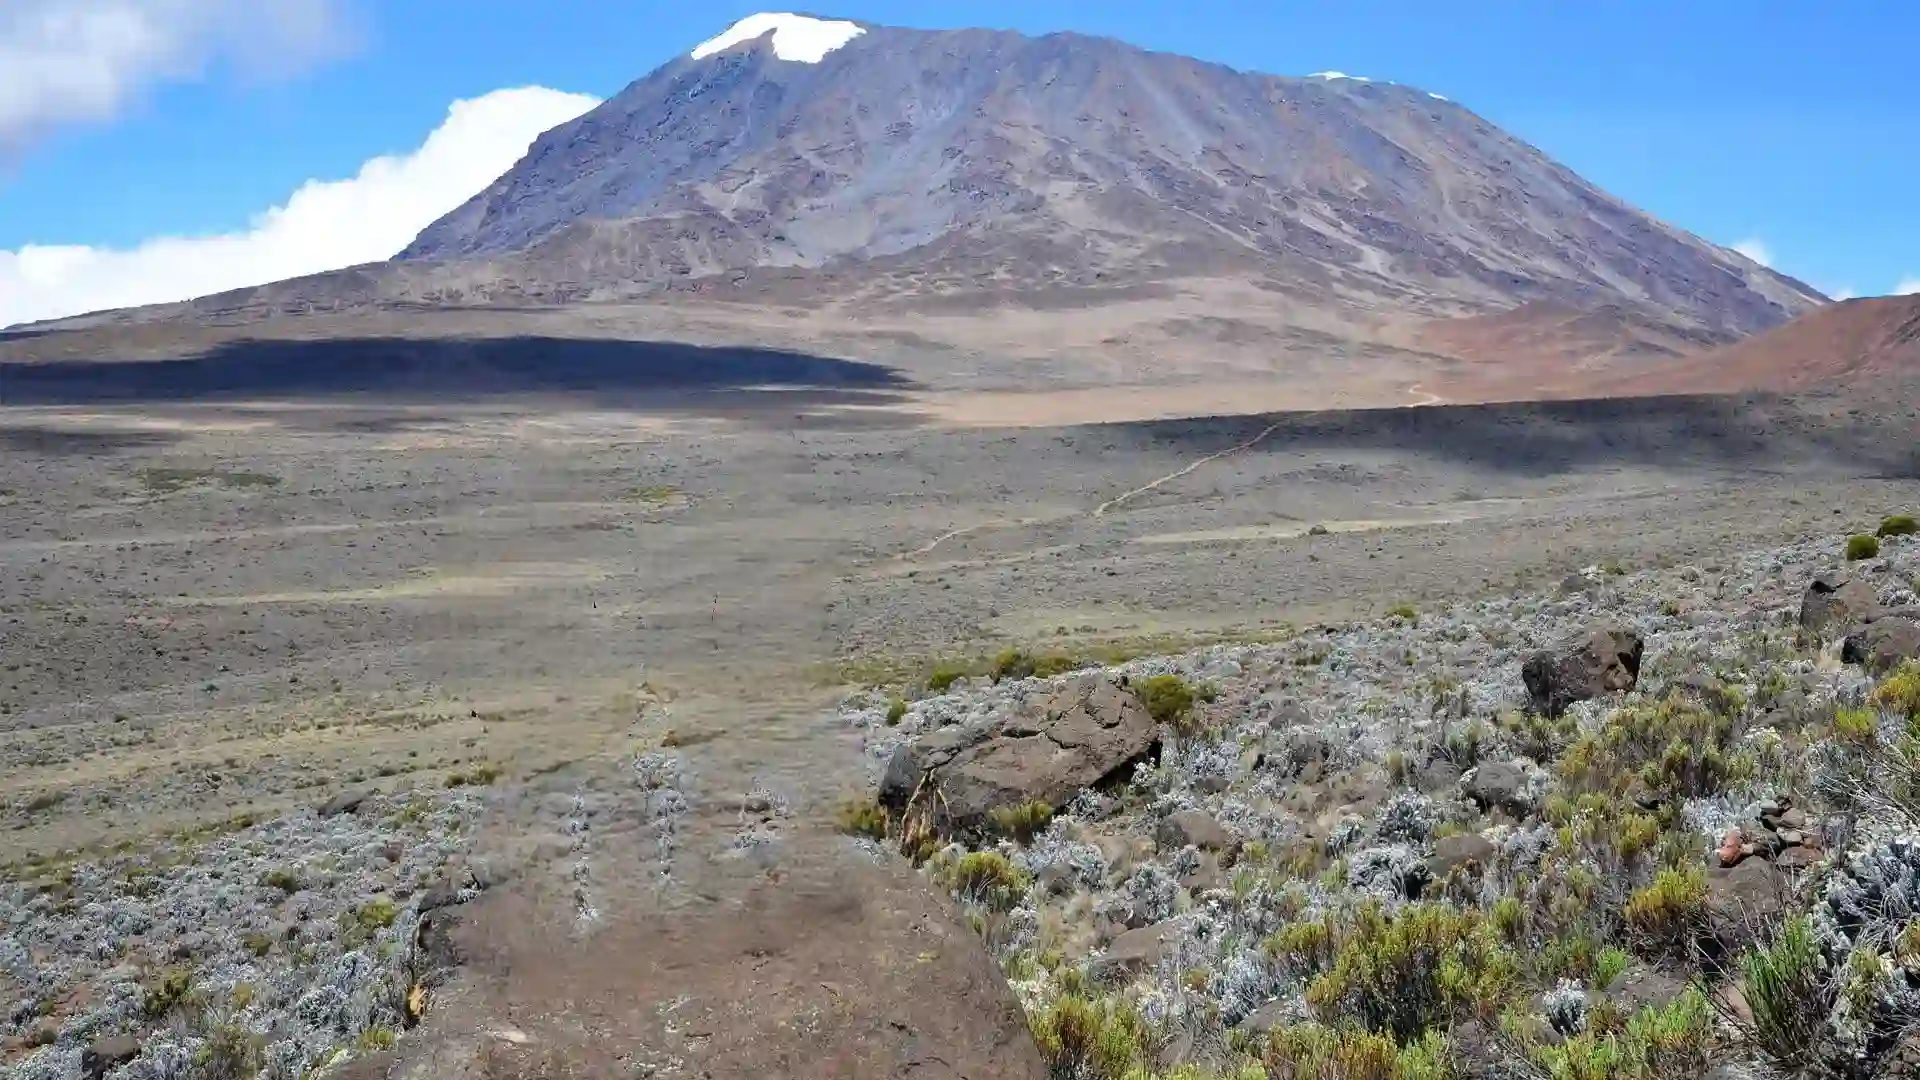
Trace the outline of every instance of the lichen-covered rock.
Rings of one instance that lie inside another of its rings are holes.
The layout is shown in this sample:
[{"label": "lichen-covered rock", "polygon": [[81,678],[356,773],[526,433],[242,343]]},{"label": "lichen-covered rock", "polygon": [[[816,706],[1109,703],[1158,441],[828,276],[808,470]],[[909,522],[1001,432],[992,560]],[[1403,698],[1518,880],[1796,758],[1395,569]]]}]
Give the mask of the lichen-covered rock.
[{"label": "lichen-covered rock", "polygon": [[1554,647],[1534,653],[1522,666],[1522,676],[1533,711],[1556,718],[1573,703],[1633,689],[1637,683],[1645,643],[1637,632],[1621,626],[1596,626]]},{"label": "lichen-covered rock", "polygon": [[1106,678],[1088,678],[1047,690],[982,724],[940,729],[897,748],[878,789],[880,802],[898,814],[925,813],[940,831],[968,834],[986,833],[994,810],[1038,801],[1056,810],[1068,804],[1079,791],[1119,777],[1156,753],[1160,730],[1134,695]]}]

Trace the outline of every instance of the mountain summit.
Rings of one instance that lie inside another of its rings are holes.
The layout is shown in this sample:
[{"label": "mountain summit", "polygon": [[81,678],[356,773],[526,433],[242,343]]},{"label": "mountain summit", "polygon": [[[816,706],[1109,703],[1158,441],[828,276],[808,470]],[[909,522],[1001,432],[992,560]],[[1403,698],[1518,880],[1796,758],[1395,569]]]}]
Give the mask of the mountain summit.
[{"label": "mountain summit", "polygon": [[369,311],[588,311],[596,332],[837,350],[902,366],[922,381],[1023,388],[1030,382],[1195,381],[1250,377],[1398,387],[1459,373],[1519,388],[1543,373],[1656,363],[1768,330],[1824,302],[1811,288],[1626,205],[1463,106],[1424,90],[1330,71],[1298,78],[1259,74],[1071,32],[1036,37],[985,29],[924,31],[772,12],[747,18],[668,62],[583,116],[543,134],[509,172],[427,229],[390,262],[75,325],[177,318],[224,324]]},{"label": "mountain summit", "polygon": [[960,290],[1086,287],[1221,275],[1251,276],[1306,299],[1353,298],[1397,305],[1454,302],[1464,311],[1544,299],[1581,306],[1627,299],[1712,333],[1735,336],[1770,327],[1818,302],[1812,290],[1630,208],[1464,108],[1421,90],[1329,72],[1298,79],[1257,74],[1071,33],[1036,37],[987,30],[918,31],[774,14],[753,16],[637,82],[592,112],[541,137],[517,168],[418,237],[401,261],[513,260],[518,276],[548,292],[566,281],[597,297],[644,292],[665,282],[767,268],[867,268],[858,290],[876,296]]}]

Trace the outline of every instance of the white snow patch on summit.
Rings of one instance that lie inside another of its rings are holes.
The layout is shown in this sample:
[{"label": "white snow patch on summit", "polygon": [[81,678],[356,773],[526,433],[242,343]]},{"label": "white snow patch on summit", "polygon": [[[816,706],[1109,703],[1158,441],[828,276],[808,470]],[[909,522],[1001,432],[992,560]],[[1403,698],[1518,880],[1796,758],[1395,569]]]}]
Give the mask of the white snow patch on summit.
[{"label": "white snow patch on summit", "polygon": [[742,43],[757,40],[771,31],[775,56],[782,60],[814,64],[820,62],[826,55],[866,32],[863,28],[851,21],[828,21],[790,13],[759,13],[740,20],[723,33],[701,44],[692,51],[691,58],[700,59]]},{"label": "white snow patch on summit", "polygon": [[1366,77],[1351,75],[1343,72],[1330,70],[1326,71],[1311,73],[1310,77],[1328,80],[1347,80],[1361,82],[1368,82],[1373,81]]}]

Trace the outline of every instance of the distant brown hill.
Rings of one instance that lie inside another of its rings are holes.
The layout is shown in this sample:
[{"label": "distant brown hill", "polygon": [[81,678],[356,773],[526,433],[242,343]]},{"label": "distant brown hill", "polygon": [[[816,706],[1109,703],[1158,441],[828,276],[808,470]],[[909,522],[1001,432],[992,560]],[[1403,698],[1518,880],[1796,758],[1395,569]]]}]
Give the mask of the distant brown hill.
[{"label": "distant brown hill", "polygon": [[1684,392],[1759,389],[1784,391],[1823,388],[1865,388],[1920,379],[1920,295],[1854,299],[1819,308],[1781,327],[1718,350],[1694,356],[1645,377],[1645,389],[1657,392]]}]

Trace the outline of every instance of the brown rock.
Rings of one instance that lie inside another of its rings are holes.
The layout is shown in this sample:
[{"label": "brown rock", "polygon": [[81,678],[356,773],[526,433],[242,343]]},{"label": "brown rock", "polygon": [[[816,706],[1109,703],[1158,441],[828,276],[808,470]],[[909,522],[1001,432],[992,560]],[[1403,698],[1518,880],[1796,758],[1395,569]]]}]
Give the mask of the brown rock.
[{"label": "brown rock", "polygon": [[88,1080],[99,1080],[109,1072],[132,1061],[138,1054],[141,1047],[139,1040],[131,1035],[124,1034],[97,1039],[83,1051],[80,1064],[82,1075]]},{"label": "brown rock", "polygon": [[1089,973],[1097,981],[1110,983],[1120,981],[1138,974],[1156,962],[1161,956],[1168,938],[1178,925],[1178,919],[1173,919],[1129,931],[1118,936],[1090,966]]},{"label": "brown rock", "polygon": [[1548,650],[1535,653],[1525,661],[1521,672],[1533,710],[1546,716],[1558,716],[1574,702],[1632,689],[1636,685],[1644,644],[1638,634],[1627,628],[1600,626]]},{"label": "brown rock", "polygon": [[926,812],[940,831],[977,834],[987,831],[993,809],[1037,801],[1059,810],[1081,790],[1123,776],[1158,750],[1158,729],[1136,696],[1097,676],[1039,695],[988,723],[937,730],[899,748],[890,761],[880,786],[879,801],[895,812]]},{"label": "brown rock", "polygon": [[1877,592],[1866,580],[1838,572],[1827,572],[1814,577],[1804,592],[1799,617],[1799,625],[1813,633],[1822,633],[1834,626],[1852,626],[1866,621],[1880,609]]},{"label": "brown rock", "polygon": [[1895,669],[1902,661],[1920,658],[1920,622],[1903,618],[1883,618],[1857,627],[1844,638],[1841,655],[1844,662],[1859,664],[1876,674]]},{"label": "brown rock", "polygon": [[1427,862],[1436,880],[1444,881],[1456,874],[1483,873],[1494,865],[1498,850],[1493,843],[1474,833],[1462,833],[1440,838],[1434,845],[1434,853]]},{"label": "brown rock", "polygon": [[1177,851],[1191,845],[1206,851],[1222,852],[1233,850],[1238,841],[1212,816],[1198,810],[1182,810],[1163,818],[1155,830],[1156,841],[1161,851]]},{"label": "brown rock", "polygon": [[325,818],[333,817],[345,813],[357,813],[358,809],[371,793],[365,790],[353,790],[338,793],[321,804],[317,811],[320,817]]},{"label": "brown rock", "polygon": [[1790,879],[1763,859],[1746,859],[1730,869],[1708,870],[1706,903],[1709,935],[1725,948],[1736,949],[1750,944],[1778,919],[1787,908],[1791,892]]}]

